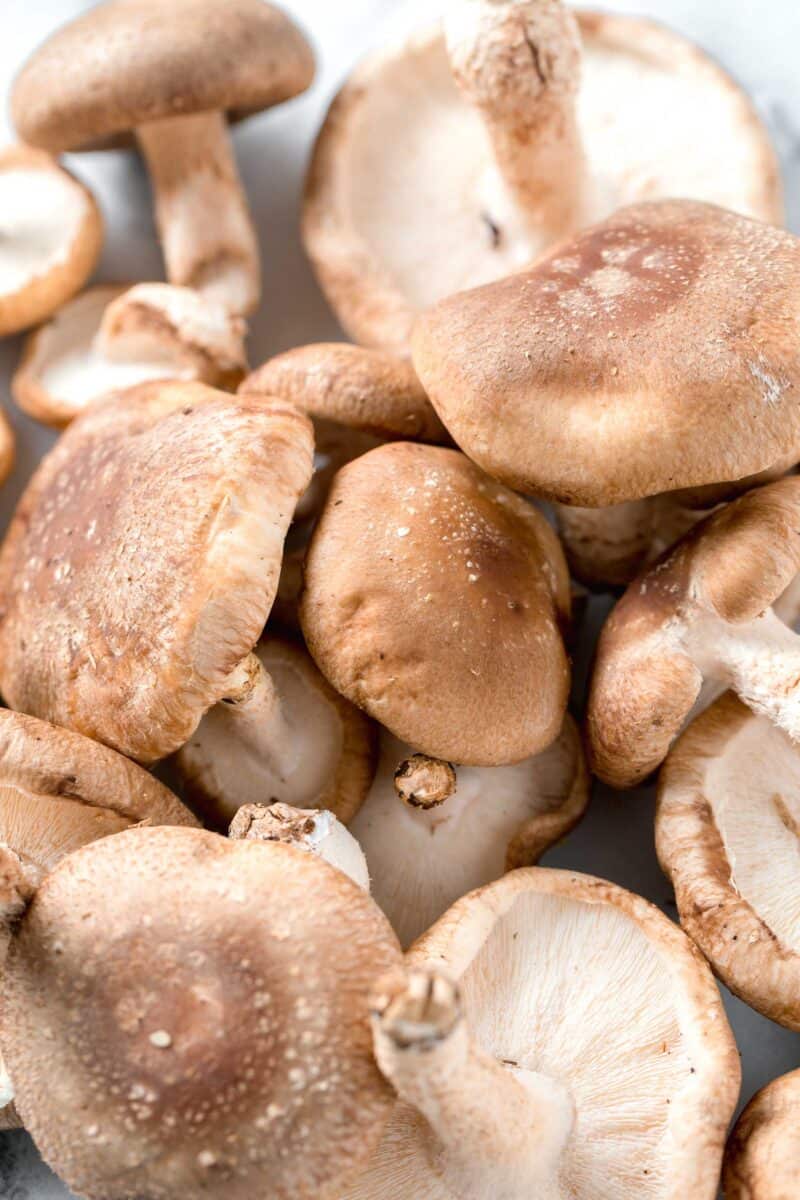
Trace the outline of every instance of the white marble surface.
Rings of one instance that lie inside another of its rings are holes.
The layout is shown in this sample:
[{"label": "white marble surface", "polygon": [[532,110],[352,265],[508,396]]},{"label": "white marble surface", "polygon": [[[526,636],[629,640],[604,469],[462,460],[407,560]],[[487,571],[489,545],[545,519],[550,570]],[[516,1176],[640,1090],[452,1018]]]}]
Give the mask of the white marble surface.
[{"label": "white marble surface", "polygon": [[[340,336],[303,256],[298,236],[298,203],[305,162],[327,102],[351,64],[368,48],[401,30],[429,20],[441,4],[432,0],[283,0],[311,35],[318,52],[319,70],[316,85],[306,96],[246,124],[235,133],[241,168],[262,238],[265,283],[263,307],[253,324],[251,358],[254,365],[275,352],[303,342]],[[647,14],[672,24],[708,49],[747,86],[770,123],[783,158],[790,226],[800,233],[800,80],[795,53],[800,40],[800,9],[795,0],[724,0],[606,0],[605,8]],[[675,916],[670,889],[658,869],[652,844],[653,799],[651,790],[619,796],[597,787],[588,818],[564,844],[546,856],[545,863],[588,871],[616,881],[650,898]],[[117,153],[76,157],[71,165],[97,192],[109,226],[99,279],[160,278],[161,266],[153,232],[147,186],[135,157]],[[800,1064],[800,1037],[765,1020],[731,997],[725,999],[743,1058],[743,1102],[764,1082]],[[18,65],[49,30],[91,6],[78,0],[1,0],[0,89],[6,93]],[[68,1194],[39,1161],[25,1134],[0,1135],[0,1200],[55,1200]],[[10,413],[19,438],[17,471],[0,496],[0,529],[4,528],[16,498],[51,437],[12,408],[7,384],[20,349],[17,341],[0,344],[0,400]],[[595,600],[578,658],[576,691],[584,676],[593,634],[607,605]],[[6,121],[2,134],[12,136]]]}]

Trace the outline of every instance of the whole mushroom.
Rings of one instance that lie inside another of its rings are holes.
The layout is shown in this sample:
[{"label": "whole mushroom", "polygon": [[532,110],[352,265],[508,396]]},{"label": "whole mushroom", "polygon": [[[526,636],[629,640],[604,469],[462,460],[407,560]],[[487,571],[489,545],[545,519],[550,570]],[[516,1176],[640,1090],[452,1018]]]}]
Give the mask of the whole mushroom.
[{"label": "whole mushroom", "polygon": [[800,1136],[798,1122],[800,1111],[800,1069],[772,1081],[754,1096],[738,1120],[727,1146],[723,1175],[725,1200],[795,1200],[800,1172]]}]

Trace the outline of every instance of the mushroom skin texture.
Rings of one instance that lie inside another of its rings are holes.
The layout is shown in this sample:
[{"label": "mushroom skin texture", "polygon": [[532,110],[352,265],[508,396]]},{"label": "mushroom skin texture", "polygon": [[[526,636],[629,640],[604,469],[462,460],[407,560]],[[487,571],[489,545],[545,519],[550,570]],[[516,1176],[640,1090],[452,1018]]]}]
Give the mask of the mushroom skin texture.
[{"label": "mushroom skin texture", "polygon": [[661,771],[655,841],[661,866],[673,885],[681,924],[727,987],[757,1011],[791,1029],[800,1030],[800,873],[797,862],[800,833],[800,748],[763,716],[755,715],[729,692],[693,721],[672,749]]},{"label": "mushroom skin texture", "polygon": [[257,308],[261,289],[258,243],[227,130],[227,118],[240,119],[297,95],[308,87],[314,75],[313,53],[301,32],[281,10],[259,0],[173,0],[167,7],[159,0],[109,0],[55,31],[32,55],[17,76],[11,94],[12,120],[24,141],[55,153],[112,147],[133,132],[145,158],[154,192],[155,210],[169,282],[196,289],[241,315]]},{"label": "mushroom skin texture", "polygon": [[726,73],[681,35],[641,18],[586,11],[574,13],[557,0],[461,0],[451,6],[444,23],[372,55],[358,66],[334,100],[321,131],[307,178],[303,225],[304,242],[325,294],[349,336],[365,345],[406,353],[416,314],[446,296],[518,272],[559,239],[631,202],[686,195],[780,225],[783,209],[777,156],[752,103]]},{"label": "mushroom skin texture", "polygon": [[[136,388],[93,407],[72,423],[40,466],[22,497],[0,554],[0,687],[9,705],[88,735],[139,761],[153,763],[187,742],[207,709],[234,691],[236,673],[253,671],[252,700],[257,704],[264,690],[258,660],[249,657],[268,616],[278,581],[283,543],[297,499],[306,488],[312,470],[312,435],[309,419],[286,404],[231,396],[195,383],[159,383]],[[253,707],[245,701],[241,710],[243,720]]]},{"label": "mushroom skin texture", "polygon": [[371,889],[367,863],[360,845],[331,811],[295,808],[281,803],[266,805],[245,805],[239,809],[230,826],[229,836],[233,838],[284,842],[307,852],[318,855],[331,865],[344,872],[367,893]]},{"label": "mushroom skin texture", "polygon": [[480,767],[517,762],[546,747],[558,736],[566,708],[570,671],[561,631],[569,621],[570,591],[568,574],[556,534],[533,506],[483,475],[466,457],[451,449],[399,442],[384,444],[339,471],[308,548],[300,606],[301,625],[310,652],[331,685],[407,744],[427,756]]},{"label": "mushroom skin texture", "polygon": [[784,623],[774,605],[781,600],[791,612],[793,585],[800,568],[800,477],[793,476],[752,491],[711,515],[633,582],[616,605],[601,632],[588,696],[587,727],[590,768],[604,781],[620,789],[637,785],[662,762],[700,695],[704,681],[732,688],[751,709],[766,716],[796,740],[800,739],[800,697],[798,693],[798,636]]},{"label": "mushroom skin texture", "polygon": [[403,947],[409,945],[438,919],[461,896],[515,868],[533,865],[550,846],[568,833],[583,816],[589,797],[589,781],[579,733],[569,715],[558,737],[547,749],[515,765],[482,768],[451,766],[452,785],[435,794],[431,803],[417,796],[403,802],[404,779],[397,779],[398,764],[409,761],[410,749],[385,732],[382,736],[382,751],[375,780],[365,802],[349,827],[365,852],[372,882],[372,894],[389,919]]},{"label": "mushroom skin texture", "polygon": [[723,1178],[725,1200],[795,1200],[800,1172],[800,1133],[798,1129],[798,1114],[800,1110],[800,1071],[794,1071],[769,1083],[754,1096],[740,1117],[729,1140],[724,1163]]},{"label": "mushroom skin texture", "polygon": [[366,1171],[343,1194],[342,1200],[371,1200],[403,1194],[426,1200],[594,1200],[601,1196],[624,1200],[715,1200],[725,1137],[739,1092],[740,1068],[735,1044],[710,970],[684,934],[650,903],[612,884],[571,872],[524,867],[459,900],[405,955],[410,979],[379,982],[372,1002],[376,1058],[399,1094],[398,1104]]},{"label": "mushroom skin texture", "polygon": [[3,980],[3,1052],[18,1089],[18,1109],[45,1159],[71,1189],[90,1200],[200,1200],[213,1194],[236,1200],[267,1194],[283,1200],[331,1200],[371,1154],[391,1107],[391,1093],[373,1063],[367,997],[376,972],[399,972],[403,958],[387,922],[363,889],[320,858],[285,844],[225,839],[205,830],[135,829],[95,843],[70,855],[46,879],[18,927]]},{"label": "mushroom skin texture", "polygon": [[0,151],[0,226],[3,235],[0,244],[0,337],[15,334],[47,319],[80,289],[94,270],[101,252],[104,236],[103,219],[92,193],[50,155],[27,146],[9,146]]}]

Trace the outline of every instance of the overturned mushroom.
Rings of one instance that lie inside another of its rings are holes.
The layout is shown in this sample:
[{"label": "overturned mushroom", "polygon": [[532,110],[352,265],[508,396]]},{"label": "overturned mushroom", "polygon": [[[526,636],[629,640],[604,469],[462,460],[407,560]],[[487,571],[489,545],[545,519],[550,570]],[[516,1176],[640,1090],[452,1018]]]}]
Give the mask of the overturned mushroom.
[{"label": "overturned mushroom", "polygon": [[342,1195],[347,1200],[373,1200],[402,1195],[438,1200],[557,1200],[596,1200],[600,1195],[622,1200],[715,1200],[725,1134],[738,1096],[740,1063],[710,971],[680,930],[650,904],[614,885],[573,873],[530,868],[516,871],[458,901],[408,952],[409,980],[380,984],[373,999],[375,1051],[379,1066],[398,1092],[399,1102],[366,1172]]},{"label": "overturned mushroom", "polygon": [[235,388],[247,368],[244,322],[211,299],[186,288],[152,283],[133,286],[103,285],[89,289],[64,306],[50,322],[31,335],[11,384],[15,401],[26,413],[50,425],[64,426],[96,400],[149,381],[172,378],[198,381],[227,390]]},{"label": "overturned mushroom", "polygon": [[0,152],[0,336],[14,334],[45,320],[80,289],[95,268],[103,244],[103,223],[97,204],[88,189],[47,154],[26,146],[10,146]]},{"label": "overturned mushroom", "polygon": [[160,0],[110,0],[57,30],[31,57],[16,78],[11,97],[12,118],[24,140],[52,152],[106,148],[132,132],[146,160],[155,195],[155,207],[169,282],[195,288],[239,314],[256,308],[261,290],[258,245],[227,130],[227,116],[238,120],[294,96],[308,87],[315,73],[312,53],[303,35],[283,12],[262,0],[182,0],[165,6]]},{"label": "overturned mushroom", "polygon": [[322,285],[341,322],[356,341],[398,350],[406,347],[415,313],[453,292],[494,280],[524,267],[557,239],[629,202],[681,195],[719,204],[761,220],[781,222],[782,206],[777,161],[767,134],[748,98],[717,65],[678,34],[643,19],[591,12],[573,13],[558,0],[457,0],[441,25],[370,57],[356,69],[332,105],[318,141],[307,183],[304,223],[305,243]]},{"label": "overturned mushroom", "polygon": [[256,725],[275,697],[271,682],[251,650],[263,630],[277,586],[283,542],[297,500],[307,486],[312,466],[312,438],[309,420],[286,404],[231,396],[198,383],[146,384],[93,407],[72,423],[39,467],[22,498],[0,554],[0,688],[10,706],[79,731],[142,762],[152,762],[176,750],[190,738],[207,709],[223,699],[234,701],[241,725]]},{"label": "overturned mushroom", "polygon": [[753,710],[764,715],[800,741],[800,639],[772,608],[800,572],[800,477],[790,477],[751,492],[712,515],[630,585],[601,631],[590,689],[587,715],[590,757],[595,772],[614,787],[634,786],[661,763],[697,700],[704,679],[732,688]]},{"label": "overturned mushroom", "polygon": [[368,867],[363,851],[354,837],[330,810],[300,809],[281,803],[276,803],[268,806],[248,804],[239,809],[230,826],[229,834],[231,838],[284,842],[318,856],[345,873],[367,892],[371,889]]},{"label": "overturned mushroom", "polygon": [[404,947],[431,926],[457,898],[511,869],[534,864],[549,846],[566,834],[582,816],[588,799],[588,778],[578,731],[569,716],[558,738],[545,750],[515,765],[481,768],[458,766],[414,754],[389,734],[384,734],[381,758],[374,784],[350,827],[366,855],[372,881],[372,894],[389,918]]},{"label": "overturned mushroom", "polygon": [[207,826],[224,830],[242,805],[282,803],[299,808],[328,808],[342,821],[348,824],[360,807],[374,777],[377,754],[376,735],[371,721],[330,686],[301,645],[269,636],[253,652],[271,686],[271,703],[251,721],[244,721],[235,704],[220,702],[208,711],[187,743],[177,753],[173,761],[189,801],[202,815]]},{"label": "overturned mushroom", "polygon": [[755,1095],[739,1118],[727,1146],[723,1174],[725,1200],[796,1200],[800,1170],[800,1069],[772,1081]]},{"label": "overturned mushroom", "polygon": [[10,950],[2,989],[4,1024],[0,1037],[22,1116],[44,1158],[74,1192],[93,1200],[130,1195],[162,1200],[200,1200],[212,1194],[238,1200],[269,1194],[308,1200],[332,1200],[368,1157],[380,1134],[392,1101],[372,1057],[367,998],[376,973],[401,969],[401,954],[386,920],[364,891],[318,857],[280,843],[228,839],[192,829],[137,829],[104,839],[71,854],[45,880],[20,924]]}]

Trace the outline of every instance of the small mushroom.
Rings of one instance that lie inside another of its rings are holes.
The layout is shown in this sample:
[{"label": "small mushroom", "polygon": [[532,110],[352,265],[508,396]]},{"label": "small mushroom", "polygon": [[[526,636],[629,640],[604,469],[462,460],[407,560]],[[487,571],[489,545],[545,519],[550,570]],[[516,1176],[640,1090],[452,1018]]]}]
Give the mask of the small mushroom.
[{"label": "small mushroom", "polygon": [[800,866],[797,861],[800,835],[800,748],[765,717],[755,715],[729,692],[692,722],[668,755],[660,776],[656,837],[659,859],[674,888],[681,923],[724,983],[754,1009],[788,1027],[800,1031]]},{"label": "small mushroom", "polygon": [[557,538],[539,510],[482,474],[467,458],[450,449],[399,442],[383,445],[347,465],[337,474],[307,552],[300,606],[301,623],[310,652],[330,684],[404,742],[430,757],[479,767],[517,762],[547,747],[559,734],[565,713],[570,671],[560,629],[569,618],[569,577]]},{"label": "small mushroom", "polygon": [[370,891],[370,881],[367,863],[362,849],[354,837],[330,810],[300,809],[281,803],[276,803],[268,806],[253,804],[244,805],[237,812],[230,826],[229,836],[233,838],[284,842],[321,857],[327,862],[341,870],[366,891]]},{"label": "small mushroom", "polygon": [[411,749],[384,732],[380,763],[372,788],[350,827],[364,851],[370,872],[374,897],[388,917],[403,946],[411,945],[456,899],[512,869],[534,864],[545,850],[564,835],[581,819],[588,800],[588,778],[579,735],[569,715],[558,738],[545,750],[515,765],[481,768],[457,766],[411,753]]},{"label": "small mushroom", "polygon": [[725,1200],[796,1200],[800,1168],[800,1069],[770,1082],[754,1096],[738,1120],[727,1146],[723,1174]]},{"label": "small mushroom", "polygon": [[173,761],[188,799],[211,828],[225,830],[242,805],[279,802],[300,808],[330,809],[343,823],[349,823],[363,802],[374,776],[377,756],[376,736],[372,722],[331,687],[301,645],[270,636],[253,651],[274,692],[274,703],[256,724],[245,722],[234,704],[219,702],[207,712],[187,743],[176,754]]},{"label": "small mushroom", "polygon": [[343,326],[357,342],[405,352],[415,314],[445,296],[519,271],[558,239],[628,203],[680,195],[722,205],[760,220],[781,223],[783,211],[776,154],[753,105],[726,73],[681,35],[641,18],[590,12],[573,13],[559,0],[457,0],[442,24],[371,56],[356,69],[332,104],[318,141],[307,182],[304,218],[305,243],[322,285]]},{"label": "small mushroom", "polygon": [[170,378],[199,381],[226,390],[234,390],[247,368],[244,321],[229,314],[222,305],[187,288],[149,283],[133,286],[103,285],[90,288],[65,305],[50,322],[31,335],[12,381],[12,394],[19,407],[36,419],[61,428],[96,400],[146,382]]},{"label": "small mushroom", "polygon": [[233,700],[241,724],[255,726],[274,702],[274,688],[251,651],[265,624],[277,585],[283,543],[297,500],[309,482],[312,466],[312,437],[309,419],[282,402],[231,396],[197,383],[169,382],[143,385],[95,406],[74,421],[35,473],[13,518],[0,557],[0,688],[10,706],[88,735],[142,762],[152,762],[175,751],[190,738],[207,709],[223,699]]},{"label": "small mushroom", "polygon": [[79,290],[94,270],[102,248],[104,232],[101,214],[90,191],[48,154],[26,146],[10,146],[0,151],[0,337],[17,333],[47,319]]},{"label": "small mushroom", "polygon": [[297,95],[308,87],[314,75],[313,55],[302,33],[281,10],[259,0],[189,0],[165,5],[159,0],[115,0],[99,5],[58,30],[36,50],[17,76],[11,96],[12,119],[25,141],[55,153],[106,148],[132,132],[146,160],[155,195],[155,208],[169,282],[195,288],[240,315],[254,310],[261,294],[258,244],[227,130],[227,118],[243,118]]},{"label": "small mushroom", "polygon": [[74,1192],[91,1200],[134,1195],[142,1200],[203,1200],[212,1195],[238,1200],[269,1195],[308,1200],[332,1200],[374,1149],[391,1106],[391,1095],[372,1058],[367,994],[377,972],[401,970],[402,956],[387,921],[362,888],[316,856],[277,841],[229,840],[198,829],[139,829],[103,839],[73,853],[46,878],[22,920],[10,948],[2,989],[4,1020],[0,1037],[22,1116],[44,1158]]},{"label": "small mushroom", "polygon": [[663,760],[697,700],[705,679],[733,689],[753,710],[768,717],[792,737],[800,740],[800,639],[772,608],[800,572],[800,477],[793,476],[752,491],[713,514],[632,583],[614,609],[600,634],[587,711],[590,760],[596,775],[616,787],[630,787],[647,777]]},{"label": "small mushroom", "polygon": [[458,901],[406,954],[410,977],[379,984],[372,1001],[375,1050],[379,1066],[398,1092],[399,1102],[366,1171],[342,1195],[342,1200],[378,1200],[398,1196],[469,1200],[596,1200],[601,1196],[624,1200],[715,1200],[726,1130],[738,1096],[740,1071],[736,1047],[710,971],[683,933],[648,902],[612,884],[575,873],[529,868],[515,871]]}]

